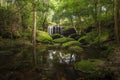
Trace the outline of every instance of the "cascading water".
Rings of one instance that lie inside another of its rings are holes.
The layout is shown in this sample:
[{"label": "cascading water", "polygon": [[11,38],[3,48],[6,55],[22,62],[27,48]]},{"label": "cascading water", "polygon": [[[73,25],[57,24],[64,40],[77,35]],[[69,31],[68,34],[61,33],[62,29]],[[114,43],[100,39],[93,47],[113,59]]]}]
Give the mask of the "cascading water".
[{"label": "cascading water", "polygon": [[62,34],[62,27],[60,26],[48,26],[48,32],[50,35],[58,33],[58,34]]}]

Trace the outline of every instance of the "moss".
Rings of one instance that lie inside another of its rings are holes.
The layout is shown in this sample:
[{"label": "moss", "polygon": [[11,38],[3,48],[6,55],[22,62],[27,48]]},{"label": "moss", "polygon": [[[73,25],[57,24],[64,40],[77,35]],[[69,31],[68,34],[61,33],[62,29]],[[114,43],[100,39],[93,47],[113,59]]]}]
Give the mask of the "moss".
[{"label": "moss", "polygon": [[46,32],[42,31],[38,31],[37,34],[37,39],[36,37],[37,42],[46,43],[51,43],[53,40],[51,36]]},{"label": "moss", "polygon": [[77,41],[68,41],[70,42],[63,43],[62,46],[63,48],[67,48],[71,46],[80,46],[81,44]]},{"label": "moss", "polygon": [[49,45],[47,46],[47,50],[53,50],[56,49],[54,50],[59,49],[62,48],[60,46],[62,45],[58,44],[53,44],[55,45]]},{"label": "moss", "polygon": [[102,31],[100,39],[101,42],[106,41],[109,37],[109,36],[110,31],[109,30],[105,30],[103,31]]},{"label": "moss", "polygon": [[70,41],[74,41],[74,39],[72,38],[64,38],[66,37],[62,38],[54,39],[54,42],[57,43],[64,43]]},{"label": "moss", "polygon": [[82,49],[84,48],[82,48],[78,46],[71,46],[68,50],[71,52],[75,53],[79,53],[84,50]]},{"label": "moss", "polygon": [[78,41],[82,44],[88,44],[87,39],[86,41],[87,37],[88,36],[84,36],[78,39]]},{"label": "moss", "polygon": [[97,59],[88,59],[90,60],[85,60],[75,63],[75,65],[74,65],[76,69],[88,72],[93,71],[99,70],[97,69],[101,66],[103,66],[104,62],[104,61]]},{"label": "moss", "polygon": [[50,36],[54,39],[62,38],[63,36],[59,34],[53,34]]}]

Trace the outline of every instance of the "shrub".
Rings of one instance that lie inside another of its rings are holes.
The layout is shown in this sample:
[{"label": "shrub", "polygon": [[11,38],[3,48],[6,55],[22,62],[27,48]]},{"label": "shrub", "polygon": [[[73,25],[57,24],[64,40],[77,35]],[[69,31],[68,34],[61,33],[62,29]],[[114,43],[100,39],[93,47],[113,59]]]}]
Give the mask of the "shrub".
[{"label": "shrub", "polygon": [[24,37],[28,39],[31,39],[32,34],[32,30],[33,29],[29,28],[27,29],[26,29],[22,35]]},{"label": "shrub", "polygon": [[22,36],[20,32],[19,33],[18,31],[14,33],[13,36],[15,38],[20,38]]}]

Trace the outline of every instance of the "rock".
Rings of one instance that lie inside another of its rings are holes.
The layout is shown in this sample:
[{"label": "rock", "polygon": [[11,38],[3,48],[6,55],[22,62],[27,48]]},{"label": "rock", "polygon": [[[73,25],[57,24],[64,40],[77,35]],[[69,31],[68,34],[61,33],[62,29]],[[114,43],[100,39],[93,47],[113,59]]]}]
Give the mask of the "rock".
[{"label": "rock", "polygon": [[69,28],[65,30],[64,29],[63,34],[64,36],[68,36],[72,34],[75,34],[76,32],[74,28]]},{"label": "rock", "polygon": [[51,36],[46,32],[42,31],[37,31],[37,39],[36,37],[37,42],[46,43],[52,43],[52,39],[53,40]]}]

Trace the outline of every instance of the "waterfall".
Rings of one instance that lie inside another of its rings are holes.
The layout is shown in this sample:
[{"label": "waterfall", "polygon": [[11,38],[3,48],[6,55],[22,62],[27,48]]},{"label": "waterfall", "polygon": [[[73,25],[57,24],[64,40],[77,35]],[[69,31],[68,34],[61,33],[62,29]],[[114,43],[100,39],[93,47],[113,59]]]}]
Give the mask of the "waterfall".
[{"label": "waterfall", "polygon": [[47,30],[50,35],[58,33],[58,34],[62,34],[62,27],[60,26],[48,26]]}]

